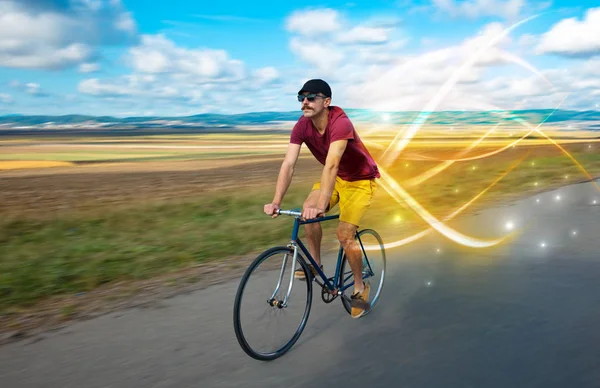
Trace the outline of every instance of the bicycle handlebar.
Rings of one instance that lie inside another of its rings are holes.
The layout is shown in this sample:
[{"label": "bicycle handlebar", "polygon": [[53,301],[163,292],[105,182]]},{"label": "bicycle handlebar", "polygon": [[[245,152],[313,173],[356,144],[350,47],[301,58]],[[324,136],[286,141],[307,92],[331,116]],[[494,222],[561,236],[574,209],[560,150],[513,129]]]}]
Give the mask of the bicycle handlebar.
[{"label": "bicycle handlebar", "polygon": [[288,210],[277,209],[276,213],[279,215],[285,215],[294,216],[298,216],[298,217],[302,215],[302,212],[300,211]]},{"label": "bicycle handlebar", "polygon": [[274,212],[279,215],[284,215],[293,216],[297,217],[301,219],[302,223],[309,223],[320,222],[328,220],[335,219],[339,218],[339,214],[332,215],[328,216],[322,215],[324,216],[316,218],[309,220],[304,220],[302,217],[302,213],[301,211],[293,210],[284,210],[278,209]]}]

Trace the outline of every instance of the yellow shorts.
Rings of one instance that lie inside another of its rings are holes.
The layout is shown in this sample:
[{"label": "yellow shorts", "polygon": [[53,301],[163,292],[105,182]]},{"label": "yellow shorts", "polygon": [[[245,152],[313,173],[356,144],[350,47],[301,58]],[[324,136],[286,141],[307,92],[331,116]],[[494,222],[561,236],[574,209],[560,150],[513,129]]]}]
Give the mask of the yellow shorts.
[{"label": "yellow shorts", "polygon": [[[340,220],[354,225],[359,226],[361,218],[371,203],[372,198],[377,186],[375,179],[354,181],[345,181],[337,176],[329,205],[325,212],[329,212],[335,205],[339,203],[340,213]],[[320,190],[320,183],[318,182],[313,185],[312,190]]]}]

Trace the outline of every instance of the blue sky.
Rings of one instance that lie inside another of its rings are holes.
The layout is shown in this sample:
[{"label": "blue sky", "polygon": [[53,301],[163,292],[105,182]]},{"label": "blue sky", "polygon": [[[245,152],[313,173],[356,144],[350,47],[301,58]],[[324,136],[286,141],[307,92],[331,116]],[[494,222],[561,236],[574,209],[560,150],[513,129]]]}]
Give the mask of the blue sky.
[{"label": "blue sky", "polygon": [[[5,0],[0,2],[0,114],[82,114],[123,116],[146,115],[178,116],[208,112],[228,113],[298,110],[295,94],[306,78],[323,78],[332,85],[335,106],[381,110],[554,108],[597,109],[600,102],[600,5],[595,1],[460,0],[330,1],[304,7],[294,2],[205,2],[120,0]],[[530,19],[507,32],[511,25]]]}]

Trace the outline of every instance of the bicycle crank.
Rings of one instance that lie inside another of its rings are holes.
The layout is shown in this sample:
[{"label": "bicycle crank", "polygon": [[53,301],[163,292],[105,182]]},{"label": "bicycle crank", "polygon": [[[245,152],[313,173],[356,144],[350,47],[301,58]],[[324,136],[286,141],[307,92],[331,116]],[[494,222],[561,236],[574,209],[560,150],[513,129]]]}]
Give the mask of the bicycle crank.
[{"label": "bicycle crank", "polygon": [[321,290],[321,296],[324,303],[330,303],[335,300],[338,296],[338,289],[330,290],[328,287],[324,285]]}]

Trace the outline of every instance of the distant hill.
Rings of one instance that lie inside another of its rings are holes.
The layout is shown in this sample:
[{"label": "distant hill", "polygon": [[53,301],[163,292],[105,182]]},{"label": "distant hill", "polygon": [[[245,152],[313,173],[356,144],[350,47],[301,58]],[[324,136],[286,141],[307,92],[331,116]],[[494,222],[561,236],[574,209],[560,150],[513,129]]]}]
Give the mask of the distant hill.
[{"label": "distant hill", "polygon": [[[301,116],[300,110],[291,112],[257,112],[227,115],[223,114],[201,114],[189,116],[175,117],[150,116],[121,118],[108,116],[70,115],[55,116],[35,115],[12,115],[0,116],[0,126],[4,128],[27,127],[35,128],[84,127],[112,128],[123,127],[133,128],[170,127],[188,128],[193,127],[232,127],[246,125],[269,125],[284,122],[294,122]],[[424,123],[431,125],[446,125],[450,124],[459,125],[495,124],[499,122],[509,122],[521,119],[534,123],[539,123],[551,113],[553,109],[537,110],[487,111],[449,111],[431,112]],[[386,122],[396,124],[410,124],[418,118],[421,112],[383,112],[359,109],[346,109],[347,114],[356,122]],[[550,123],[577,122],[590,127],[597,127],[600,122],[600,111],[593,111],[558,110],[545,122]]]}]

